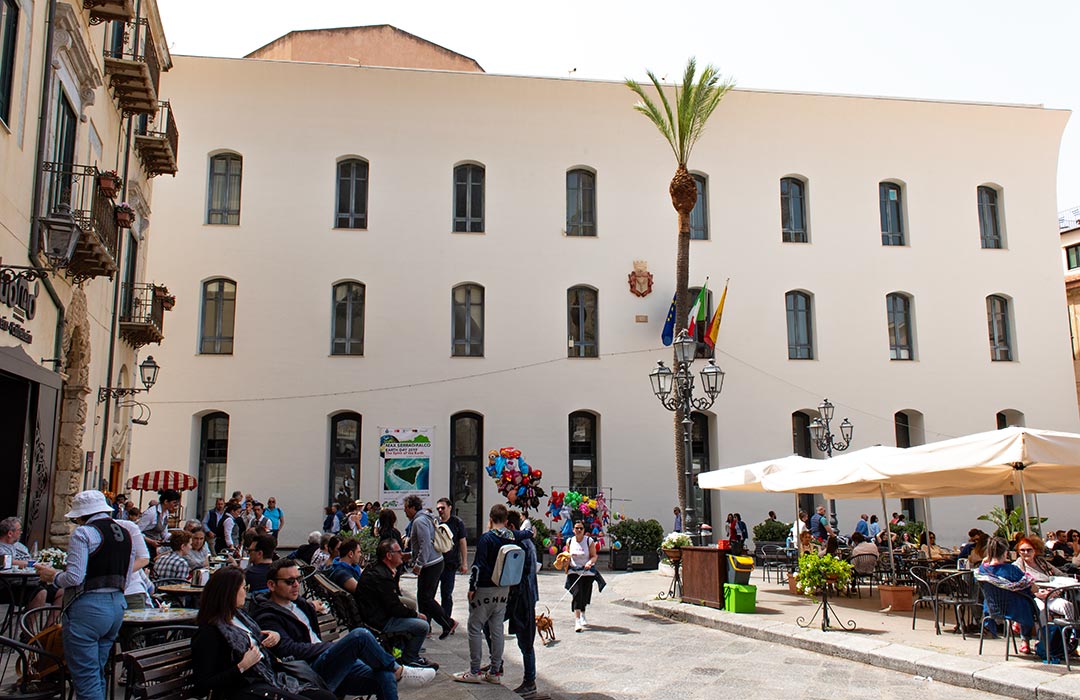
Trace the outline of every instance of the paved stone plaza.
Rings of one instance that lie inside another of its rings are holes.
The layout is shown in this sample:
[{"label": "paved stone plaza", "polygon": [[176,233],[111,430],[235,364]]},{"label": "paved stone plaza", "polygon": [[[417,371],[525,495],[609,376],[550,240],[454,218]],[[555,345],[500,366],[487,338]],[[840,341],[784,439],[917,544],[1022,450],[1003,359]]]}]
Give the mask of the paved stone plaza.
[{"label": "paved stone plaza", "polygon": [[[595,593],[588,614],[591,628],[582,634],[574,634],[568,598],[561,601],[563,576],[546,572],[540,576],[541,610],[549,605],[556,625],[557,643],[537,648],[538,688],[556,700],[624,700],[674,698],[738,698],[858,700],[917,698],[921,700],[995,698],[1000,696],[827,655],[674,620],[618,602],[661,580],[654,575],[604,572],[609,584],[603,595]],[[442,664],[442,671],[426,696],[450,700],[458,698],[516,698],[511,691],[521,680],[520,656],[513,638],[507,638],[505,688],[461,684],[451,681],[448,674],[468,666],[467,639],[463,630],[445,642],[428,641],[427,655]],[[464,602],[465,577],[459,577],[455,599]],[[464,604],[461,609],[454,614],[464,621]],[[851,637],[872,640],[872,635]]]}]

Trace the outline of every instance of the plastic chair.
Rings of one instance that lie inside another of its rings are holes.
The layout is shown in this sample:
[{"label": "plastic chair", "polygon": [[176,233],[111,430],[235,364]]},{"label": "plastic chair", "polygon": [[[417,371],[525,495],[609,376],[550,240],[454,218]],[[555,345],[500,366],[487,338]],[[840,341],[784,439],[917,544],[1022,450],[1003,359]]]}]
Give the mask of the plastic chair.
[{"label": "plastic chair", "polygon": [[1038,620],[1039,615],[1033,598],[995,586],[991,583],[984,581],[979,581],[984,600],[983,613],[980,623],[980,641],[979,654],[982,655],[986,622],[1004,620],[1006,646],[1005,657],[1008,661],[1010,652],[1010,641],[1014,653],[1019,654],[1012,628],[1012,622],[1024,623],[1028,621],[1016,619],[1005,612],[1010,601],[1020,597],[1030,605],[1032,613],[1032,620]]}]

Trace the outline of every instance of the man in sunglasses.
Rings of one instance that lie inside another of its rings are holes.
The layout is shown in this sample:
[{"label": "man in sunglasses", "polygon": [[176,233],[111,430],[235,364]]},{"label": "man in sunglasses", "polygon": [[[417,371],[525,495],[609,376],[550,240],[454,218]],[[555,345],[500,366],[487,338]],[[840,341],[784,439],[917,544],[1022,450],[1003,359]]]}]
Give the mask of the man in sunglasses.
[{"label": "man in sunglasses", "polygon": [[289,559],[280,559],[270,566],[267,579],[269,593],[255,609],[255,617],[264,631],[278,632],[281,640],[271,651],[281,658],[291,657],[307,662],[324,681],[329,689],[338,695],[374,695],[380,700],[398,700],[398,686],[419,687],[431,682],[436,673],[434,669],[399,665],[390,654],[383,649],[373,635],[364,628],[356,628],[334,642],[323,642],[319,635],[318,613],[323,612],[300,596],[301,574],[296,563]]}]

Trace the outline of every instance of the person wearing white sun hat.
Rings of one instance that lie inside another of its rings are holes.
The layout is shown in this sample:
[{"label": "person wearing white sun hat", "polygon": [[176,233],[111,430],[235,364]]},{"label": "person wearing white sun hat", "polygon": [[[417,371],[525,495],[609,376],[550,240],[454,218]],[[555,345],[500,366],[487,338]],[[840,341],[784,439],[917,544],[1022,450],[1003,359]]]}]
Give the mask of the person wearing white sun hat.
[{"label": "person wearing white sun hat", "polygon": [[79,524],[70,539],[66,568],[62,573],[40,562],[34,566],[40,577],[65,589],[62,625],[65,655],[71,674],[77,700],[105,700],[104,667],[120,628],[126,606],[124,591],[129,577],[136,569],[146,565],[149,559],[137,556],[132,532],[110,516],[112,509],[101,491],[89,490],[74,495],[71,509],[65,516]]}]

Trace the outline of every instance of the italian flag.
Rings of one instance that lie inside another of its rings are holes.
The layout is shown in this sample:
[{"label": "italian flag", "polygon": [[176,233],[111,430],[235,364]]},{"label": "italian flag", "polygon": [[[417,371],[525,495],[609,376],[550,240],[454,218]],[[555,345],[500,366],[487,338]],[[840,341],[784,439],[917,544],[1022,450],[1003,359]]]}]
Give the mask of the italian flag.
[{"label": "italian flag", "polygon": [[687,331],[692,338],[696,337],[696,332],[699,324],[704,325],[707,319],[707,279],[689,315]]},{"label": "italian flag", "polygon": [[717,338],[726,299],[728,284],[726,281],[722,296],[706,331],[704,341],[710,348],[715,348]]}]

